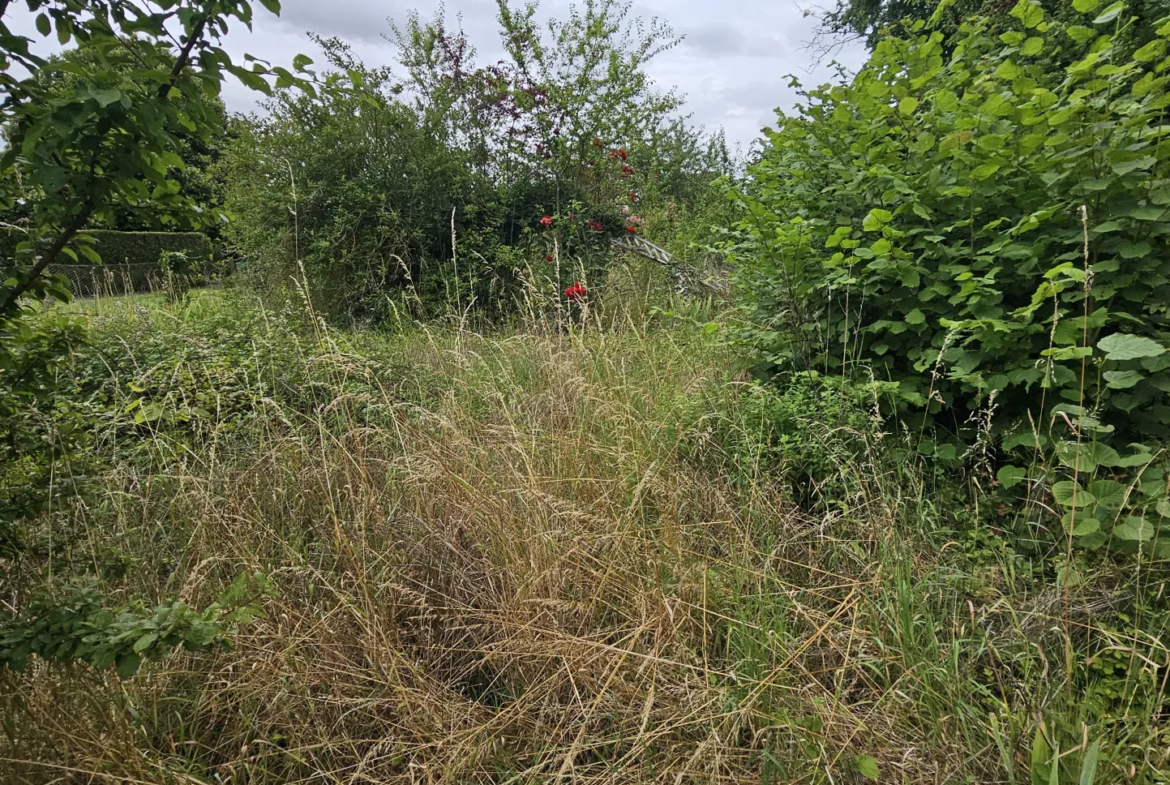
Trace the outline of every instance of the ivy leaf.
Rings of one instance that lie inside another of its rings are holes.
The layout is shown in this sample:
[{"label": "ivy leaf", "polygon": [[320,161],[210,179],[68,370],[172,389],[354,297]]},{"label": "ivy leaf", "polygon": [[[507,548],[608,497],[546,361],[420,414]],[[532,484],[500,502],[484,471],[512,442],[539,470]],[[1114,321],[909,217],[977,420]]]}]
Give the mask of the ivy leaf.
[{"label": "ivy leaf", "polygon": [[1111,5],[1100,15],[1092,21],[1095,24],[1102,25],[1113,21],[1119,16],[1125,5],[1123,0],[1119,0]]},{"label": "ivy leaf", "polygon": [[858,774],[864,778],[869,780],[876,781],[880,779],[880,770],[878,761],[874,757],[867,755],[858,755],[854,761],[854,767]]},{"label": "ivy leaf", "polygon": [[1026,478],[1027,474],[1026,470],[1020,467],[1012,465],[1005,465],[998,470],[996,477],[999,483],[1006,489],[1014,487],[1019,484]]},{"label": "ivy leaf", "polygon": [[1151,339],[1146,337],[1118,333],[1106,337],[1098,342],[1098,348],[1105,353],[1107,360],[1120,361],[1152,357],[1156,357],[1165,353],[1166,349]]},{"label": "ivy leaf", "polygon": [[1107,381],[1107,386],[1111,389],[1129,389],[1133,387],[1145,377],[1142,373],[1132,370],[1127,370],[1123,371],[1113,371],[1107,372],[1103,375]]}]

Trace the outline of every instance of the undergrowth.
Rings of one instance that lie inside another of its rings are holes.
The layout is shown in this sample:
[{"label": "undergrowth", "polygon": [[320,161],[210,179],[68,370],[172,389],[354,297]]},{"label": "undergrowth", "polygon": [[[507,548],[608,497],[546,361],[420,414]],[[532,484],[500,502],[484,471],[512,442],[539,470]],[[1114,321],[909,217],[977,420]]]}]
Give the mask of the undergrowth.
[{"label": "undergrowth", "polygon": [[[1009,534],[1021,514],[1002,488],[897,457],[906,437],[881,419],[871,391],[810,374],[777,389],[743,376],[716,333],[678,321],[666,329],[653,318],[633,328],[548,329],[537,323],[495,335],[417,324],[392,333],[329,331],[302,308],[266,311],[239,293],[197,293],[184,305],[104,304],[89,315],[95,344],[74,359],[74,387],[56,414],[92,423],[82,494],[38,517],[20,557],[7,563],[4,603],[29,608],[29,595],[88,581],[113,608],[129,597],[210,609],[241,576],[264,576],[257,608],[223,637],[228,646],[192,646],[142,661],[137,674],[124,680],[111,667],[30,658],[24,671],[0,670],[0,768],[5,782],[347,783],[726,782],[1167,782],[1165,575],[1160,567],[1099,553],[1086,555],[1067,602],[1051,548],[1024,548]],[[149,611],[122,617],[139,641]]]}]

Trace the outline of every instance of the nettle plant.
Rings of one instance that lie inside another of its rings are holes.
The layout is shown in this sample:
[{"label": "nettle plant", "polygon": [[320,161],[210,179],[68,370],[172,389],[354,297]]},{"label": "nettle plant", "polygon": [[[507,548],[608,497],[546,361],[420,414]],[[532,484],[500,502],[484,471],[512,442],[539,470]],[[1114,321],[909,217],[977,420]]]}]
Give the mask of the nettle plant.
[{"label": "nettle plant", "polygon": [[812,90],[797,117],[783,117],[751,172],[736,249],[739,283],[755,325],[743,331],[768,373],[808,369],[897,383],[890,407],[920,451],[957,464],[994,442],[1008,458],[998,475],[1004,486],[1052,487],[1066,513],[1066,530],[1087,546],[1115,542],[1170,556],[1170,541],[1158,542],[1159,526],[1167,521],[1166,485],[1156,446],[1170,435],[1170,170],[1167,78],[1170,23],[1159,23],[1154,37],[1138,48],[1124,2],[1101,8],[1098,0],[1075,0],[1071,23],[1050,21],[1037,1],[1021,0],[1010,13],[1015,29],[993,36],[981,20],[965,23],[948,58],[941,34],[918,22],[901,36],[884,38],[852,83]]}]

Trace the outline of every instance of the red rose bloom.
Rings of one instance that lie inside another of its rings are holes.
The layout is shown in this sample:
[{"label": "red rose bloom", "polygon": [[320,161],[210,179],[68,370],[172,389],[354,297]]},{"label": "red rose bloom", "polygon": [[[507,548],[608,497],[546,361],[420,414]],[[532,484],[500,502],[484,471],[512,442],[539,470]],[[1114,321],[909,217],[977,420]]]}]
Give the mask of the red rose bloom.
[{"label": "red rose bloom", "polygon": [[546,228],[551,227],[553,220],[550,216],[546,215],[540,219],[540,224]]},{"label": "red rose bloom", "polygon": [[587,292],[586,288],[579,282],[574,282],[574,284],[564,290],[565,297],[572,302],[578,302],[583,299]]},{"label": "red rose bloom", "polygon": [[553,255],[549,254],[547,255],[546,256],[546,261],[551,262],[555,259],[554,258]]},{"label": "red rose bloom", "polygon": [[627,165],[623,166],[621,171],[623,177],[628,177],[634,173],[634,169]]},{"label": "red rose bloom", "polygon": [[635,226],[631,225],[626,227],[628,232],[632,234],[637,232],[637,230]]}]

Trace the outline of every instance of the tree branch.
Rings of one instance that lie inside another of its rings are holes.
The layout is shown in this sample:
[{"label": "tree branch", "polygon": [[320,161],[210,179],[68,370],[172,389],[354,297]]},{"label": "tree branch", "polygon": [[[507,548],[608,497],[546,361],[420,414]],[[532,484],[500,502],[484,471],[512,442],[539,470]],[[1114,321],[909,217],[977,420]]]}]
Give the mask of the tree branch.
[{"label": "tree branch", "polygon": [[44,272],[73,238],[84,226],[95,208],[93,201],[89,200],[62,231],[48,250],[37,261],[12,290],[8,292],[0,306],[0,319],[10,315],[18,301]]}]

